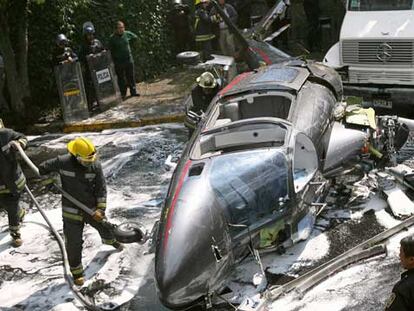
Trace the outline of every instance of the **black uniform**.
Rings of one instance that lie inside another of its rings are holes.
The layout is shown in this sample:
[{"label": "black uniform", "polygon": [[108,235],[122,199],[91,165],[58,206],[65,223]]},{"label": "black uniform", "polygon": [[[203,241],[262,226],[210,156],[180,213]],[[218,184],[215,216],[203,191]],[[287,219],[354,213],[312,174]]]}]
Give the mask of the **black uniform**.
[{"label": "black uniform", "polygon": [[96,97],[95,89],[93,85],[91,74],[88,64],[87,60],[87,56],[100,53],[104,50],[104,46],[98,39],[94,39],[89,41],[85,38],[80,48],[79,53],[79,60],[81,61],[83,68],[83,74],[86,92],[87,94],[87,99],[89,110],[92,110],[92,104],[97,100]]},{"label": "black uniform", "polygon": [[[40,174],[47,174],[53,172],[59,173],[62,184],[62,188],[67,192],[92,210],[100,209],[105,211],[106,207],[106,184],[101,165],[97,160],[91,167],[85,167],[80,164],[74,156],[68,154],[43,162],[39,167]],[[83,275],[83,268],[81,259],[82,245],[83,242],[82,237],[84,224],[88,223],[98,230],[104,244],[113,245],[116,241],[111,231],[104,227],[101,223],[97,222],[90,216],[82,211],[67,199],[62,196],[63,227],[66,243],[66,248],[72,273],[75,278]]]},{"label": "black uniform", "polygon": [[70,58],[72,58],[72,61],[77,61],[78,59],[77,55],[75,54],[71,48],[66,46],[64,47],[57,46],[54,50],[53,54],[54,62],[55,65],[59,65],[65,62]]},{"label": "black uniform", "polygon": [[412,270],[408,270],[401,275],[401,279],[393,288],[391,296],[388,300],[385,310],[388,311],[410,311],[414,310],[414,269],[410,269]]},{"label": "black uniform", "polygon": [[307,41],[308,47],[311,51],[319,48],[320,35],[319,32],[319,17],[320,15],[319,0],[304,0],[303,5],[307,20],[308,24],[308,30]]},{"label": "black uniform", "polygon": [[190,13],[190,9],[188,5],[182,4],[174,4],[170,12],[169,17],[169,21],[173,27],[174,33],[175,42],[176,50],[176,54],[184,51],[191,50],[193,46],[193,39],[191,29]]},{"label": "black uniform", "polygon": [[20,193],[24,187],[26,182],[26,179],[16,158],[15,151],[11,149],[10,144],[11,141],[18,141],[23,148],[26,148],[27,144],[27,140],[24,135],[7,128],[0,128],[0,198],[0,207],[6,209],[8,213],[9,228],[10,234],[13,238],[20,238],[19,228],[22,215],[25,210],[20,209],[19,203]]}]

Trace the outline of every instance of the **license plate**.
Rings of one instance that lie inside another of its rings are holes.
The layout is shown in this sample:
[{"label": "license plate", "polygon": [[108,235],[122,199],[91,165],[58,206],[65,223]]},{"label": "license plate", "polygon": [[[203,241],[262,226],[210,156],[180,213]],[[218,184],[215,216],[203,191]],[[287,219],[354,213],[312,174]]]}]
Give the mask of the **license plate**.
[{"label": "license plate", "polygon": [[374,107],[383,108],[392,109],[392,102],[391,100],[381,99],[373,99],[372,103]]}]

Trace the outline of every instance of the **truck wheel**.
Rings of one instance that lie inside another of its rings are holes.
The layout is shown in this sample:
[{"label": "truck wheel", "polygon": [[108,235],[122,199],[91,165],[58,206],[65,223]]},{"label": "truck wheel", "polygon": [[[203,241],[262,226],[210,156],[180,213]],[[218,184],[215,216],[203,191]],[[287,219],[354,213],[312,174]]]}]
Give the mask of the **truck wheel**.
[{"label": "truck wheel", "polygon": [[125,222],[127,223],[123,223],[118,226],[114,228],[113,232],[115,236],[115,237],[119,242],[128,244],[131,243],[137,242],[138,243],[142,242],[144,239],[144,234],[142,230],[141,231],[140,226],[138,223],[132,222]]},{"label": "truck wheel", "polygon": [[191,51],[186,51],[178,54],[176,56],[177,61],[182,64],[193,65],[195,65],[199,63],[200,61],[200,54],[199,52]]}]

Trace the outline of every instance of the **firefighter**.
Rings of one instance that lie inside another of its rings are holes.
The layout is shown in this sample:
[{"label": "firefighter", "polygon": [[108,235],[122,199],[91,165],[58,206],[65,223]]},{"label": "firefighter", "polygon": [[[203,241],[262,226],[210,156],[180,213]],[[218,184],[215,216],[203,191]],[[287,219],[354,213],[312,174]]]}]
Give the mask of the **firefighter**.
[{"label": "firefighter", "polygon": [[66,63],[71,63],[77,61],[78,59],[77,55],[74,53],[71,47],[69,47],[69,42],[67,38],[64,34],[58,34],[56,38],[56,46],[53,53],[54,57],[53,56],[55,65],[58,65]]},{"label": "firefighter", "polygon": [[141,95],[137,92],[135,79],[134,62],[132,55],[130,44],[131,41],[137,41],[138,36],[134,33],[125,29],[125,24],[121,21],[116,22],[116,28],[115,32],[111,35],[109,43],[109,47],[111,51],[113,59],[118,80],[118,83],[123,101],[126,97],[127,87],[129,87],[131,97],[132,96],[139,96]]},{"label": "firefighter", "polygon": [[22,241],[20,231],[20,225],[26,211],[19,205],[20,194],[24,187],[26,182],[26,179],[16,158],[16,145],[19,144],[24,150],[27,145],[27,140],[25,136],[11,129],[5,128],[1,119],[0,120],[0,186],[0,208],[6,209],[8,214],[9,230],[12,240],[12,245],[18,247],[22,245]]},{"label": "firefighter", "polygon": [[90,22],[86,22],[83,26],[83,31],[82,29],[83,36],[83,40],[79,52],[79,59],[82,64],[83,68],[83,73],[85,85],[87,96],[87,100],[89,111],[99,107],[98,103],[94,108],[93,104],[97,101],[95,91],[92,80],[91,73],[87,60],[87,56],[97,54],[104,51],[104,46],[99,40],[95,38],[95,30],[94,25]]},{"label": "firefighter", "polygon": [[216,37],[213,30],[214,25],[217,21],[216,16],[210,16],[210,0],[202,0],[198,3],[196,2],[200,0],[196,0],[195,22],[194,27],[196,45],[196,49],[200,52],[203,62],[212,59],[211,52],[212,54],[212,42]]},{"label": "firefighter", "polygon": [[400,242],[400,254],[399,254],[401,266],[407,270],[401,276],[401,280],[395,284],[393,288],[392,293],[387,302],[385,310],[388,311],[406,311],[413,310],[414,302],[414,236],[404,237]]},{"label": "firefighter", "polygon": [[[42,163],[39,167],[39,171],[41,175],[57,172],[60,177],[63,189],[82,203],[94,211],[93,216],[88,215],[63,196],[62,201],[63,229],[70,268],[75,284],[81,286],[84,282],[84,273],[82,263],[82,236],[85,223],[89,224],[98,231],[104,244],[110,245],[121,251],[124,246],[116,240],[113,234],[107,227],[103,226],[102,221],[105,217],[106,201],[106,184],[101,165],[97,158],[95,146],[88,138],[79,137],[69,142],[67,146],[68,154],[51,159]],[[54,180],[48,179],[45,184],[51,183]]]},{"label": "firefighter", "polygon": [[192,89],[191,96],[192,100],[192,104],[190,107],[186,107],[187,112],[186,117],[184,124],[189,130],[189,137],[191,137],[197,125],[196,126],[197,121],[193,119],[195,115],[199,116],[203,114],[207,109],[212,100],[220,89],[220,83],[215,78],[211,72],[205,72],[196,79],[197,85]]}]

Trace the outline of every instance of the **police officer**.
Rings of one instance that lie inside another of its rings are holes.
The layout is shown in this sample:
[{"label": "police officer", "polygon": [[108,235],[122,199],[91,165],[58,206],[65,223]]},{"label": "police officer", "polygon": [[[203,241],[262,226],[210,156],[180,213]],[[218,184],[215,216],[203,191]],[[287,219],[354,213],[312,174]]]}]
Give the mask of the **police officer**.
[{"label": "police officer", "polygon": [[129,87],[131,96],[140,96],[136,89],[134,63],[131,51],[130,42],[135,41],[138,37],[135,33],[125,30],[125,26],[122,21],[118,21],[116,25],[116,30],[111,36],[109,43],[109,47],[111,51],[115,67],[115,69],[118,79],[118,83],[120,90],[122,98],[125,99],[126,95],[127,87]]},{"label": "police officer", "polygon": [[98,230],[104,244],[111,245],[117,249],[122,251],[122,245],[114,237],[113,233],[105,227],[101,223],[105,216],[106,202],[106,184],[101,165],[97,158],[95,146],[88,138],[80,137],[69,142],[67,146],[69,154],[57,157],[44,162],[39,167],[40,174],[47,174],[53,172],[59,173],[63,189],[82,203],[94,211],[93,216],[88,215],[63,196],[62,201],[63,223],[63,229],[66,242],[66,248],[71,272],[76,285],[83,285],[84,281],[84,273],[82,263],[82,236],[85,223],[89,224]]},{"label": "police officer", "polygon": [[212,100],[220,89],[220,84],[214,77],[212,73],[208,72],[204,72],[196,79],[197,85],[192,89],[191,96],[192,100],[192,104],[190,107],[186,107],[187,112],[184,124],[189,130],[189,136],[190,138],[196,127],[195,121],[193,119],[194,114],[199,115],[206,111],[208,107]]},{"label": "police officer", "polygon": [[385,310],[388,311],[409,311],[413,310],[414,306],[414,236],[404,237],[400,242],[400,254],[399,254],[401,266],[407,270],[401,276],[401,280],[395,284],[393,288],[392,293],[387,302]]},{"label": "police officer", "polygon": [[6,209],[8,214],[9,230],[12,240],[12,245],[18,247],[22,245],[22,241],[20,231],[20,227],[25,211],[19,205],[20,194],[25,185],[26,181],[25,177],[17,160],[15,150],[17,149],[16,145],[19,144],[24,150],[27,145],[27,140],[25,136],[11,129],[5,128],[1,119],[0,120],[0,203],[0,208]]},{"label": "police officer", "polygon": [[212,48],[213,41],[216,36],[213,30],[214,24],[218,21],[216,15],[210,16],[210,0],[201,0],[201,2],[196,5],[194,30],[195,34],[196,49],[201,53],[202,60],[205,61],[212,59],[211,55],[213,47]]},{"label": "police officer", "polygon": [[91,111],[96,107],[93,107],[93,104],[96,100],[97,102],[95,90],[93,84],[90,70],[88,64],[87,60],[87,56],[97,54],[104,50],[104,46],[99,40],[95,38],[95,30],[94,25],[90,22],[86,22],[83,26],[82,32],[83,34],[83,40],[79,52],[79,59],[83,65],[84,77],[85,86],[87,95],[87,99],[89,111]]},{"label": "police officer", "polygon": [[64,34],[58,34],[56,38],[56,44],[55,48],[53,52],[55,65],[58,65],[66,63],[71,63],[77,61],[78,59],[77,55],[74,53],[71,47],[68,46],[69,42],[67,38]]},{"label": "police officer", "polygon": [[191,31],[190,13],[190,9],[188,5],[182,3],[182,0],[173,0],[172,8],[169,14],[169,21],[171,24],[174,31],[175,44],[176,48],[176,54],[187,50],[191,50],[193,46],[193,39]]}]

